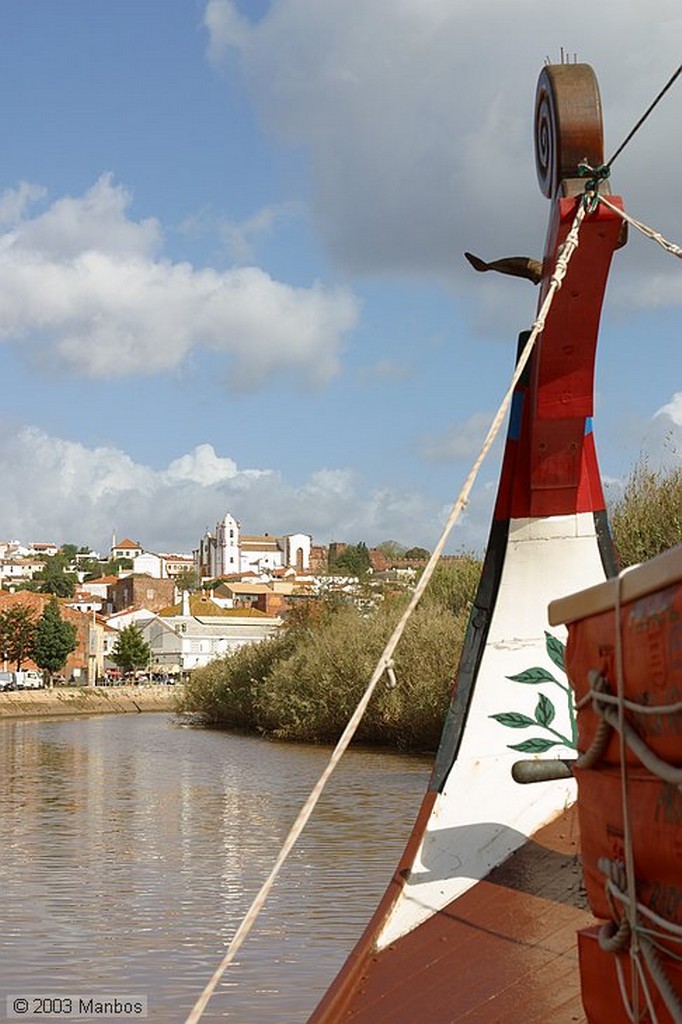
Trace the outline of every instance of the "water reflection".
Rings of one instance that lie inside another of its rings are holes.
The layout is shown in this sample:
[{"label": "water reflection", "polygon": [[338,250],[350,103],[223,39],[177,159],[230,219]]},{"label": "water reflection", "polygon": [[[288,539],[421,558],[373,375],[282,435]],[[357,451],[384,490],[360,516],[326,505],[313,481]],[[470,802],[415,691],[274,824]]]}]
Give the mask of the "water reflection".
[{"label": "water reflection", "polygon": [[[270,743],[229,733],[189,730],[163,714],[46,721],[1,722],[0,879],[2,883],[0,995],[23,988],[32,991],[147,993],[150,1021],[181,1024],[270,868],[294,819],[327,760],[328,750]],[[293,852],[255,928],[203,1018],[243,1024],[291,1024],[304,1021],[367,920],[398,859],[428,777],[429,761],[367,751],[350,751],[331,780],[309,826]]]}]

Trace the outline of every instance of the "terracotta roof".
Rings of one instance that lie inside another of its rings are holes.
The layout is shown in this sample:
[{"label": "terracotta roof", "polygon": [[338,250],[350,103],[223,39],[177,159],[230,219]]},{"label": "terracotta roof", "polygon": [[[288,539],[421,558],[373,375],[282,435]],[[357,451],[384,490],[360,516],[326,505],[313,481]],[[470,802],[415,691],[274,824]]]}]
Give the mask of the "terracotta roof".
[{"label": "terracotta roof", "polygon": [[[253,608],[224,609],[208,598],[198,595],[194,595],[190,597],[190,613],[192,617],[203,619],[216,618],[248,618],[260,617],[271,618],[264,613]],[[182,602],[162,609],[157,614],[161,617],[182,617]]]},{"label": "terracotta roof", "polygon": [[116,550],[124,548],[130,548],[141,549],[139,542],[134,542],[128,538],[126,538],[120,542],[113,545],[112,550]]},{"label": "terracotta roof", "polygon": [[223,587],[233,593],[247,595],[269,594],[273,593],[272,587],[264,583],[250,583],[233,582],[221,584],[221,588]]},{"label": "terracotta roof", "polygon": [[[190,615],[194,616],[209,617],[223,617],[226,610],[222,608],[209,598],[200,594],[195,594],[189,596],[189,607]],[[182,616],[182,600],[181,602],[164,607],[157,614],[162,617]]]},{"label": "terracotta roof", "polygon": [[[20,591],[14,592],[0,591],[0,610],[18,605],[24,605],[33,609],[38,615],[42,614],[43,609],[52,600],[52,595],[43,593],[28,591]],[[69,606],[68,599],[57,598],[62,616],[67,620],[78,623],[90,621],[90,614],[81,612]]]}]

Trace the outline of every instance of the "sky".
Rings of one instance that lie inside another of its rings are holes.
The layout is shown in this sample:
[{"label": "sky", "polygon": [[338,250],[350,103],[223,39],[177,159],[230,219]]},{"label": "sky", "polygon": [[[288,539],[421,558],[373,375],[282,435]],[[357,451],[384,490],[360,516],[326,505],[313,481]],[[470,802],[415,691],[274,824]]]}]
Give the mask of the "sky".
[{"label": "sky", "polygon": [[[507,255],[541,256],[550,208],[536,181],[532,135],[535,88],[543,64],[567,54],[593,66],[600,84],[607,154],[612,154],[681,62],[682,16],[679,0],[606,0],[563,4],[547,0],[182,0],[2,0],[0,215],[0,539],[85,544],[107,554],[113,533],[158,552],[190,552],[229,510],[247,533],[309,533],[317,544],[395,541],[433,548],[509,383],[518,335],[535,319],[537,293],[530,282],[472,271],[462,256],[466,249],[488,260]],[[634,231],[614,260],[603,313],[596,369],[595,438],[607,495],[616,498],[635,463],[645,457],[652,467],[679,465],[682,449],[681,262]],[[614,164],[611,185],[633,216],[682,244],[682,193],[680,189],[682,84],[679,79]],[[481,552],[489,527],[502,450],[500,439],[485,464],[447,550]]]}]

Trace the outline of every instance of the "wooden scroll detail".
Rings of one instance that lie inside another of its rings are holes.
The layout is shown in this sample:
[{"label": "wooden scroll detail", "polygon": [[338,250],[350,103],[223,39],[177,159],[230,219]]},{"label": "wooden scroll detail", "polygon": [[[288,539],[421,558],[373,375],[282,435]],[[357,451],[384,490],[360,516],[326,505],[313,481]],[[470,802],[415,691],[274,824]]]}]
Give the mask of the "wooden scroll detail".
[{"label": "wooden scroll detail", "polygon": [[584,160],[594,167],[603,164],[603,134],[601,104],[597,79],[590,65],[584,64],[546,65],[539,77],[536,93],[534,131],[536,168],[540,189],[545,196],[553,200],[559,193],[562,181],[578,177],[578,165]]}]

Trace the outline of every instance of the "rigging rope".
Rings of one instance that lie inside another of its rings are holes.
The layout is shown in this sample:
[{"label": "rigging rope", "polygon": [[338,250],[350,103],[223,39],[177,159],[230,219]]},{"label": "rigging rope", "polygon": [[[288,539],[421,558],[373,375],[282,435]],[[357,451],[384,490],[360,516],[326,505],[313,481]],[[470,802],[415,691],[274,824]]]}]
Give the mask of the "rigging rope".
[{"label": "rigging rope", "polygon": [[310,818],[327,782],[350,743],[361,721],[375,688],[385,672],[390,675],[393,654],[410,618],[423,594],[441,556],[450,533],[467,503],[469,495],[481,466],[501,428],[517,385],[533,350],[537,338],[543,329],[556,292],[561,288],[570,260],[578,246],[580,225],[589,211],[583,202],[578,202],[576,214],[569,232],[558,256],[546,295],[526,343],[519,357],[507,391],[494,417],[480,451],[450,512],[442,533],[406,608],[387,643],[364,693],[331,755],[327,765],[307,799],[283,844],[271,871],[242,920],[223,958],[206,985],[184,1024],[198,1024],[212,994],[252,928],[283,865]]},{"label": "rigging rope", "polygon": [[682,259],[682,248],[666,239],[661,233],[656,231],[630,216],[622,210],[615,206],[601,195],[599,195],[598,200],[646,236],[655,241],[672,254]]},{"label": "rigging rope", "polygon": [[615,160],[623,150],[646,120],[651,113],[682,72],[682,63],[677,69],[639,120],[632,129],[605,166],[610,168]]}]

